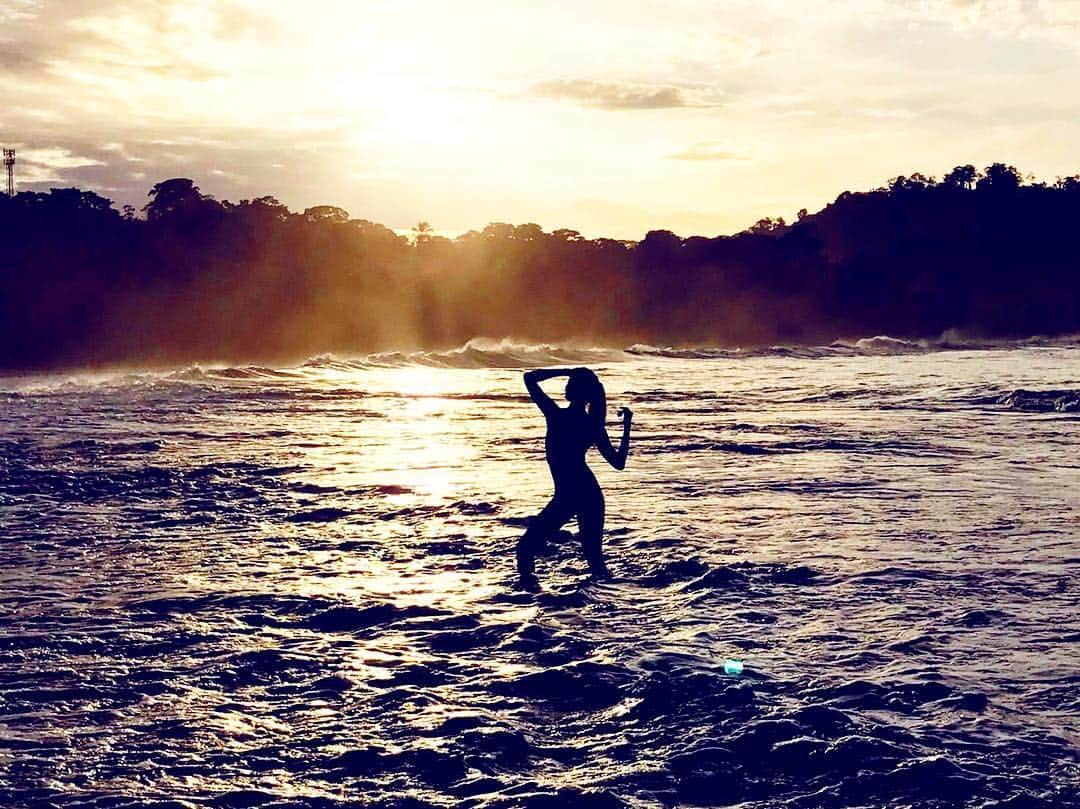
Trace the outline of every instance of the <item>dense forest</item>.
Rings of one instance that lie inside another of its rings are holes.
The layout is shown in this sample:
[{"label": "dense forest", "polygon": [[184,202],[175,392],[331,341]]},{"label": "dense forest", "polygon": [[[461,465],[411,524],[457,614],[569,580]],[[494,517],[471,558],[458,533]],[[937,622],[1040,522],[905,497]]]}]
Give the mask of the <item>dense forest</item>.
[{"label": "dense forest", "polygon": [[827,343],[838,338],[884,334],[908,338],[933,337],[951,329],[978,338],[1080,332],[1080,177],[1030,183],[1012,166],[996,163],[982,171],[959,165],[939,181],[916,173],[865,193],[846,192],[818,213],[800,212],[796,223],[769,218],[734,236],[682,238],[666,230],[651,231],[639,242],[584,238],[574,230],[494,223],[451,240],[437,236],[422,222],[409,238],[333,206],[317,206],[295,214],[271,196],[233,203],[210,198],[189,179],[169,179],[154,186],[142,212],[74,187],[0,198],[0,367],[10,370],[110,364],[286,360],[324,352],[359,352],[459,345],[476,336],[551,342],[747,345]]}]

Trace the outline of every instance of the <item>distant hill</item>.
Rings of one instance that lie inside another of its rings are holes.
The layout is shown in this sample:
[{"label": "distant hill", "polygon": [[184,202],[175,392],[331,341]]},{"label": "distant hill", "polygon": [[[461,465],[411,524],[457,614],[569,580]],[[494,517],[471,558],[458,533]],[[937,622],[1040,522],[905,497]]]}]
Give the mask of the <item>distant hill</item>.
[{"label": "distant hill", "polygon": [[574,230],[494,223],[449,241],[420,222],[411,239],[331,205],[293,213],[271,196],[232,203],[213,199],[184,177],[153,186],[142,215],[89,191],[67,188],[0,199],[0,369],[19,370],[106,364],[157,364],[203,360],[281,360],[319,353],[446,347],[482,336],[553,342],[571,339],[618,345],[630,342],[721,345],[808,344],[878,334],[909,338],[935,337],[950,329],[978,338],[1080,333],[1080,177],[1063,178],[1052,184],[1027,182],[1016,168],[996,163],[979,172],[971,166],[955,167],[940,182],[916,173],[869,192],[845,193],[818,213],[801,212],[797,222],[767,219],[734,236],[683,238],[667,231],[651,231],[639,242],[583,238]]}]

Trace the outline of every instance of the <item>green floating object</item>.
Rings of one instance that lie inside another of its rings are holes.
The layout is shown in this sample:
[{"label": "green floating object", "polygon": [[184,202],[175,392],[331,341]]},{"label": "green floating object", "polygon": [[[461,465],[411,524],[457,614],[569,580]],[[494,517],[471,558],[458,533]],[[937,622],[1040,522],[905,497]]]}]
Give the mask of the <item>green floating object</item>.
[{"label": "green floating object", "polygon": [[734,659],[725,659],[723,665],[724,673],[730,675],[738,675],[742,673],[744,668],[744,664],[743,661]]}]

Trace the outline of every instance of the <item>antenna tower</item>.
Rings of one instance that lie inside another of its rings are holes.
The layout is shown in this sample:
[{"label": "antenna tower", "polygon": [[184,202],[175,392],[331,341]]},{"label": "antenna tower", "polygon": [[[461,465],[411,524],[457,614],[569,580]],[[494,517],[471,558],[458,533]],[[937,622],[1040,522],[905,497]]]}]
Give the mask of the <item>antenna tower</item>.
[{"label": "antenna tower", "polygon": [[10,198],[14,196],[14,181],[15,149],[3,148],[3,160],[7,175],[7,194]]}]

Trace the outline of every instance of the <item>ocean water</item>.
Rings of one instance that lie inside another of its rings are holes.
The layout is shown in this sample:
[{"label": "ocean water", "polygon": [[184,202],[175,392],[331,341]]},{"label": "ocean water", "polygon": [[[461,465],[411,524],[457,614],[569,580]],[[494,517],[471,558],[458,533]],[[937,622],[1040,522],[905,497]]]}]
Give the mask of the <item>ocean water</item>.
[{"label": "ocean water", "polygon": [[[77,807],[559,807],[1080,807],[1080,616],[1076,575],[1080,544],[1080,348],[1066,340],[969,348],[880,339],[823,348],[739,352],[632,347],[629,351],[474,344],[450,353],[316,359],[289,368],[221,367],[0,379],[0,807]],[[590,583],[570,525],[538,564],[542,593],[514,589],[513,548],[527,518],[543,506],[552,489],[543,458],[543,419],[524,393],[520,369],[548,364],[591,365],[606,383],[616,440],[615,408],[627,403],[636,411],[629,466],[619,473],[589,454],[607,497],[606,550],[614,581]],[[740,675],[724,673],[727,659],[744,661]]]}]

